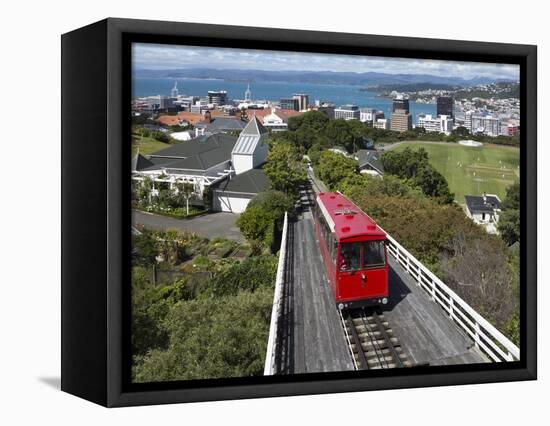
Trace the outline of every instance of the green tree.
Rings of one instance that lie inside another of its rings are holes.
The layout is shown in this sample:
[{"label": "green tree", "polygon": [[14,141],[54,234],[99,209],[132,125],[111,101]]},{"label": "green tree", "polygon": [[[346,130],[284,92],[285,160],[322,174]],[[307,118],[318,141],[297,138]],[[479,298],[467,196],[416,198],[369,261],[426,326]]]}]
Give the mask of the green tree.
[{"label": "green tree", "polygon": [[272,289],[265,288],[253,292],[240,292],[236,295],[217,298],[200,298],[175,304],[170,310],[162,324],[163,328],[169,337],[169,342],[166,348],[154,349],[143,355],[134,357],[133,378],[135,382],[152,382],[170,380],[181,380],[236,377],[248,377],[262,374],[267,343],[273,293]]},{"label": "green tree", "polygon": [[346,179],[350,178],[357,174],[358,164],[356,160],[347,157],[341,154],[328,151],[324,151],[320,156],[318,165],[315,168],[315,173],[330,189],[334,189]]},{"label": "green tree", "polygon": [[295,150],[289,143],[280,142],[273,145],[270,150],[264,170],[270,181],[271,188],[275,190],[281,191],[288,195],[296,196],[299,190],[299,186],[306,180],[306,174],[305,167],[300,160],[300,157]]},{"label": "green tree", "polygon": [[177,193],[177,197],[185,200],[186,206],[186,214],[189,215],[189,202],[195,195],[195,188],[193,183],[187,182],[177,182],[176,185]]},{"label": "green tree", "polygon": [[500,213],[497,227],[503,240],[509,245],[511,245],[520,240],[520,187],[519,183],[514,183],[507,188],[505,197],[501,204],[502,212]]},{"label": "green tree", "polygon": [[241,214],[236,223],[244,237],[252,243],[261,244],[266,238],[271,226],[273,226],[274,220],[273,214],[271,212],[267,211],[260,205],[254,205],[246,207],[248,208]]},{"label": "green tree", "polygon": [[246,291],[253,292],[262,288],[272,288],[276,278],[277,258],[272,255],[262,255],[247,258],[241,263],[237,263],[223,269],[215,274],[209,285],[205,288],[204,293],[209,297],[218,297],[237,294],[241,291]]},{"label": "green tree", "polygon": [[347,121],[343,119],[337,119],[329,122],[326,126],[324,130],[324,134],[328,139],[331,143],[331,146],[340,146],[345,148],[349,152],[353,152],[355,138],[353,134]]},{"label": "green tree", "polygon": [[503,240],[509,245],[511,245],[520,240],[520,215],[519,210],[515,209],[505,210],[500,213],[497,227]]},{"label": "green tree", "polygon": [[132,245],[134,257],[134,264],[150,266],[156,264],[156,255],[158,254],[157,247],[157,239],[153,231],[143,229],[139,235],[132,234]]},{"label": "green tree", "polygon": [[386,173],[392,174],[404,179],[408,179],[421,189],[426,195],[437,198],[439,202],[446,203],[452,203],[454,199],[454,194],[450,192],[446,179],[429,162],[428,152],[422,148],[415,150],[407,147],[402,152],[391,151],[384,153],[381,158]]},{"label": "green tree", "polygon": [[271,191],[265,191],[258,194],[250,201],[248,207],[258,205],[262,207],[266,211],[271,213],[275,221],[280,225],[282,224],[285,212],[288,212],[290,217],[292,217],[294,208],[294,199],[282,192],[270,190]]},{"label": "green tree", "polygon": [[512,209],[519,210],[520,206],[520,186],[518,181],[508,187],[506,190],[506,195],[502,203],[502,208],[506,210]]}]

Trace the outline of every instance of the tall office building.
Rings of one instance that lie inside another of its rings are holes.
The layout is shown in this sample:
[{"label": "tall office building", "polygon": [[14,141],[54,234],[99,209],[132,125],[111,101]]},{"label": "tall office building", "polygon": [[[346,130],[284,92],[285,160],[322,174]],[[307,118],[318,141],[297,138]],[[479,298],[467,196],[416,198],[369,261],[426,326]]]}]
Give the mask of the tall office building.
[{"label": "tall office building", "polygon": [[299,111],[299,103],[298,99],[294,98],[282,98],[280,101],[280,108],[283,109]]},{"label": "tall office building", "polygon": [[393,107],[392,112],[395,112],[394,113],[399,110],[402,110],[408,113],[410,112],[409,103],[409,99],[401,96],[397,96],[393,101]]},{"label": "tall office building", "polygon": [[[391,120],[390,129],[393,131],[403,132],[412,129],[412,117],[408,110],[401,109],[397,109],[392,113]],[[407,102],[408,105],[408,99]]]},{"label": "tall office building", "polygon": [[451,97],[438,97],[437,100],[437,115],[445,115],[450,117],[454,117],[453,108],[453,98]]},{"label": "tall office building", "polygon": [[228,103],[227,91],[208,91],[208,103],[212,104],[216,106],[224,105]]},{"label": "tall office building", "polygon": [[296,99],[298,102],[298,111],[308,110],[309,98],[307,94],[294,94],[292,99]]}]

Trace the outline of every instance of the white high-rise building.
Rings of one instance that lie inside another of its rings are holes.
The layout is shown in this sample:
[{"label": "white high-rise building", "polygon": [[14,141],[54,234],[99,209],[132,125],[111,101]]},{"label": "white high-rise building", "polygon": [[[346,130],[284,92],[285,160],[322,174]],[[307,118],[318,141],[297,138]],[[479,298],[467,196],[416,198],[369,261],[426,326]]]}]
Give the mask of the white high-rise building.
[{"label": "white high-rise building", "polygon": [[444,133],[448,135],[452,132],[453,128],[453,120],[450,116],[446,115],[442,115],[435,117],[429,114],[419,114],[417,121],[417,127],[423,128],[428,132],[437,132]]}]

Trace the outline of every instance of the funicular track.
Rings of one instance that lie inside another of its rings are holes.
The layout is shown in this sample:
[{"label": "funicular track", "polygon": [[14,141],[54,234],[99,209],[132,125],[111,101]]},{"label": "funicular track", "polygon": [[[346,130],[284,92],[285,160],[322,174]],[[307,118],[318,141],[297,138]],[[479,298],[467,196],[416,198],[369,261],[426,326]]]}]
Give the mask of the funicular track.
[{"label": "funicular track", "polygon": [[400,368],[411,367],[412,363],[408,359],[390,325],[382,314],[373,309],[362,308],[358,309],[340,311],[340,315],[344,329],[349,350],[352,356],[356,370]]}]

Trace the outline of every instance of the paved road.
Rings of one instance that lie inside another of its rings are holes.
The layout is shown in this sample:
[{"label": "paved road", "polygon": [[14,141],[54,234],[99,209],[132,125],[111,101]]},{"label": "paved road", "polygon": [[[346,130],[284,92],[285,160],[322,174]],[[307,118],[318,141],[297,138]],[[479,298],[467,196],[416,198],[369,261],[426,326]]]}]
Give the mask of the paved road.
[{"label": "paved road", "polygon": [[228,213],[213,213],[188,219],[179,219],[152,214],[134,210],[132,212],[132,224],[144,226],[145,228],[157,230],[175,229],[181,232],[193,232],[207,238],[223,237],[232,240],[244,242],[244,238],[235,223],[239,216],[238,214]]}]

